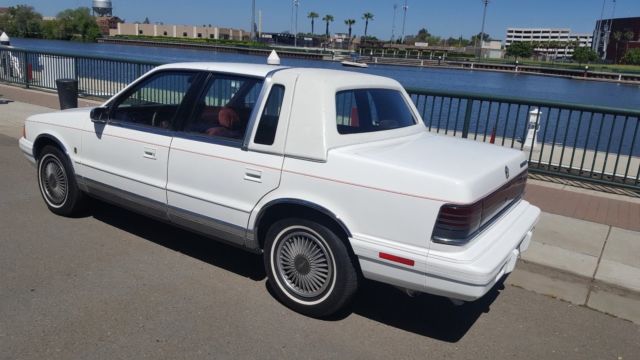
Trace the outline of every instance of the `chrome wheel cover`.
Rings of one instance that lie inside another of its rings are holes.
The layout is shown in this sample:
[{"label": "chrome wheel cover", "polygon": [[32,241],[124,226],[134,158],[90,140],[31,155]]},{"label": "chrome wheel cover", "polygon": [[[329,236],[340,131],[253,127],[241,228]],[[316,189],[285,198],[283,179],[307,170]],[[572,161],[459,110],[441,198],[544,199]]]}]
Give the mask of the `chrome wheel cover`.
[{"label": "chrome wheel cover", "polygon": [[275,261],[278,272],[277,276],[281,278],[284,284],[291,293],[303,298],[313,298],[322,295],[332,283],[334,274],[334,264],[331,252],[323,239],[310,232],[302,230],[295,230],[285,234],[278,243],[275,253]]},{"label": "chrome wheel cover", "polygon": [[40,162],[40,175],[39,173],[41,191],[49,204],[55,207],[61,207],[65,202],[68,195],[68,179],[64,167],[58,158],[48,153]]}]

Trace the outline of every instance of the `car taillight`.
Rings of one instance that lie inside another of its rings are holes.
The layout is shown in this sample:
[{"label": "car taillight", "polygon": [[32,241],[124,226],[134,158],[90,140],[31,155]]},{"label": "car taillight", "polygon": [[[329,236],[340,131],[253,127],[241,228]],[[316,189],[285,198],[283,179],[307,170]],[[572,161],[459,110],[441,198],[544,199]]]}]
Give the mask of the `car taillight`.
[{"label": "car taillight", "polygon": [[433,231],[432,238],[434,242],[439,243],[458,246],[466,244],[477,233],[490,223],[514,203],[522,197],[526,183],[527,175],[527,171],[525,171],[494,192],[475,203],[468,205],[445,204],[441,208]]},{"label": "car taillight", "polygon": [[26,125],[23,124],[22,131],[22,137],[26,139]]},{"label": "car taillight", "polygon": [[471,205],[458,205],[446,204],[441,207],[436,223],[433,234],[433,240],[436,242],[453,245],[461,245],[466,242],[469,237],[479,230],[482,220],[482,201]]}]

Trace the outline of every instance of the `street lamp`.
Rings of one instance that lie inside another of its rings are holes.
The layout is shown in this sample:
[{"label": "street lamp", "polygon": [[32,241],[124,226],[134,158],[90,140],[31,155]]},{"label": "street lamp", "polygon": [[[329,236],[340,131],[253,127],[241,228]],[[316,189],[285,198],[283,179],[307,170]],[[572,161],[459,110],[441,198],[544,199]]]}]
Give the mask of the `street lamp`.
[{"label": "street lamp", "polygon": [[402,33],[401,42],[404,42],[405,34],[405,28],[407,11],[408,9],[407,0],[404,1],[403,10],[403,18],[402,29]]},{"label": "street lamp", "polygon": [[[485,24],[487,9],[489,2],[489,0],[482,0],[484,5],[483,16],[481,29],[480,38],[480,45],[478,53],[478,57],[481,57],[482,47],[484,37],[485,29]],[[478,39],[476,39],[476,48],[478,48]]]},{"label": "street lamp", "polygon": [[391,40],[393,43],[395,36],[396,17],[396,15],[398,5],[394,3],[393,8],[394,12],[393,12],[392,31],[391,36]]},{"label": "street lamp", "polygon": [[251,22],[250,31],[250,39],[251,41],[255,41],[255,0],[252,0]]},{"label": "street lamp", "polygon": [[299,1],[301,0],[293,0],[293,2],[295,9],[295,20],[294,39],[294,47],[297,47],[297,43],[298,25],[298,13]]}]

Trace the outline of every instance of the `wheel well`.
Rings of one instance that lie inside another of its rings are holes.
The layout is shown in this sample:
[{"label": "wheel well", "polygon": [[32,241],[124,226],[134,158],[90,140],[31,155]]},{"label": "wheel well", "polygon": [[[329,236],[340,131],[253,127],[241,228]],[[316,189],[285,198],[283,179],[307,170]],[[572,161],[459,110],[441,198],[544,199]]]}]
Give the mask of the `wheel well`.
[{"label": "wheel well", "polygon": [[316,221],[329,228],[345,242],[351,253],[352,251],[348,239],[350,233],[346,226],[336,218],[329,212],[319,207],[313,207],[309,205],[285,202],[268,206],[259,216],[256,225],[256,234],[260,248],[264,248],[265,239],[268,231],[272,224],[282,219],[294,217]]},{"label": "wheel well", "polygon": [[38,137],[35,142],[33,146],[33,154],[36,160],[40,159],[41,153],[45,146],[50,145],[56,147],[64,153],[66,153],[65,149],[60,143],[60,142],[49,136],[43,135]]},{"label": "wheel well", "polygon": [[311,203],[307,203],[303,201],[292,200],[292,202],[281,202],[267,207],[259,214],[256,225],[256,236],[260,249],[264,249],[265,242],[267,233],[272,224],[282,219],[289,218],[301,218],[318,222],[332,230],[344,243],[356,269],[359,275],[362,276],[362,271],[358,260],[348,240],[351,234],[348,228],[337,218],[329,211],[321,207]]}]

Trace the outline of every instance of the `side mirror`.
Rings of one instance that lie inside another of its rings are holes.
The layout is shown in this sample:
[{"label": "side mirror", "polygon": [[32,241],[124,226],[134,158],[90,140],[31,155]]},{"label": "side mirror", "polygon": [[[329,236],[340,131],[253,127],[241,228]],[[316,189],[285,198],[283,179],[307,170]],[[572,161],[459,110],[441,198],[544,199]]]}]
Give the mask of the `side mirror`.
[{"label": "side mirror", "polygon": [[91,110],[90,115],[91,121],[95,123],[105,124],[107,122],[109,109],[106,107],[96,107]]}]

